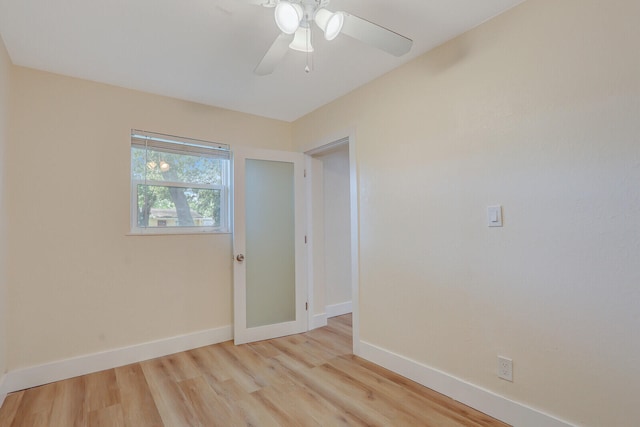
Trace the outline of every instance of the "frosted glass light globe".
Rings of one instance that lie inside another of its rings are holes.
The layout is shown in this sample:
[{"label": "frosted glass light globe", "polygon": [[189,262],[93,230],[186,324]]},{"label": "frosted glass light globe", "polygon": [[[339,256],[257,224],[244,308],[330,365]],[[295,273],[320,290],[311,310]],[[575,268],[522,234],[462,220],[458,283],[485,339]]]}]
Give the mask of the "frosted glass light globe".
[{"label": "frosted glass light globe", "polygon": [[298,28],[303,15],[302,9],[300,5],[291,3],[287,1],[280,1],[275,9],[275,20],[278,27],[284,34],[294,34]]}]

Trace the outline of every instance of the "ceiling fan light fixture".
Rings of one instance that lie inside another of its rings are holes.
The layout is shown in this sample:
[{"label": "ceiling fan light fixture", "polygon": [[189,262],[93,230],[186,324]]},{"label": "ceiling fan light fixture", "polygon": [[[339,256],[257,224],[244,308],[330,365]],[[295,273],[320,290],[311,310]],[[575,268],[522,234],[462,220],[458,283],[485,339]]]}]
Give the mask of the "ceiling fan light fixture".
[{"label": "ceiling fan light fixture", "polygon": [[293,41],[290,43],[289,47],[294,50],[309,53],[314,51],[311,42],[311,27],[300,27],[296,30]]},{"label": "ceiling fan light fixture", "polygon": [[340,33],[342,29],[344,22],[344,16],[342,12],[335,12],[329,19],[324,33],[326,40],[330,41],[336,38]]},{"label": "ceiling fan light fixture", "polygon": [[303,16],[303,12],[302,8],[299,4],[291,3],[287,1],[280,1],[275,8],[275,20],[278,27],[284,34],[294,34],[299,27],[301,21]]},{"label": "ceiling fan light fixture", "polygon": [[324,32],[328,21],[332,14],[331,12],[326,9],[322,8],[318,8],[320,9],[317,9],[314,15],[314,20],[317,26]]},{"label": "ceiling fan light fixture", "polygon": [[340,12],[333,13],[323,8],[319,8],[315,14],[314,19],[319,28],[324,32],[324,36],[326,40],[330,41],[336,38],[341,32],[344,22],[344,14]]},{"label": "ceiling fan light fixture", "polygon": [[323,33],[326,40],[332,40],[343,33],[351,38],[398,57],[407,53],[412,49],[413,41],[406,37],[382,26],[346,12],[334,12],[324,8],[331,0],[243,0],[265,5],[275,6],[274,17],[277,25],[281,32],[269,48],[253,72],[262,76],[271,74],[290,49],[306,53],[307,62],[305,70],[308,74],[313,68],[312,41],[314,41],[310,27],[313,20]]}]

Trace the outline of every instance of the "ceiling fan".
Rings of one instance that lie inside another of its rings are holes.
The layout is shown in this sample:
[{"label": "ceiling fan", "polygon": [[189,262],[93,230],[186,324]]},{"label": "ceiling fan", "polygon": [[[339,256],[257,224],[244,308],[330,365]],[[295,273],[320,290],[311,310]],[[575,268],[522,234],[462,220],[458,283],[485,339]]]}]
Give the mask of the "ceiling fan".
[{"label": "ceiling fan", "polygon": [[[342,11],[332,12],[325,8],[331,0],[247,0],[251,3],[273,8],[276,24],[281,32],[266,53],[254,71],[257,75],[267,75],[272,73],[289,49],[310,53],[313,52],[311,27],[313,22],[323,31],[325,40],[331,41],[341,34],[346,35],[396,56],[401,56],[408,52],[414,42],[410,39],[381,26],[354,15]],[[309,63],[304,71],[309,72]]]}]

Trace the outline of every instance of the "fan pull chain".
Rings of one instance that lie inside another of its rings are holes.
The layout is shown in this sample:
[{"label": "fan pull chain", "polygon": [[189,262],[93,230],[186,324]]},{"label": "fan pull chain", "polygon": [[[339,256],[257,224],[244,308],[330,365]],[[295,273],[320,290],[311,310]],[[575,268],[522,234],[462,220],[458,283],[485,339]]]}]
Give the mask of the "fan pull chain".
[{"label": "fan pull chain", "polygon": [[313,44],[312,42],[313,32],[310,25],[309,28],[309,37],[305,39],[307,47],[306,51],[306,60],[305,73],[310,73],[313,69],[313,58],[312,54],[311,47]]},{"label": "fan pull chain", "polygon": [[311,62],[310,61],[310,55],[311,55],[308,51],[307,56],[307,62],[304,70],[305,70],[306,73],[310,73],[310,70],[311,72],[313,66]]}]

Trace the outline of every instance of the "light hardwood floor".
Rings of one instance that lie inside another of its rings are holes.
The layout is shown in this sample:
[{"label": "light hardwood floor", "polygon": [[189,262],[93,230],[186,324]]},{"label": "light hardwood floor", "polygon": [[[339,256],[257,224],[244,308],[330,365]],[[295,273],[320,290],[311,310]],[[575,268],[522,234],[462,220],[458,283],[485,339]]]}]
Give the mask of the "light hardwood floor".
[{"label": "light hardwood floor", "polygon": [[227,342],[33,388],[8,395],[0,411],[0,427],[29,426],[71,427],[78,426],[175,427],[190,426],[385,426],[503,426],[507,425],[351,354],[351,315],[330,318],[328,326],[307,333],[239,346]]}]

